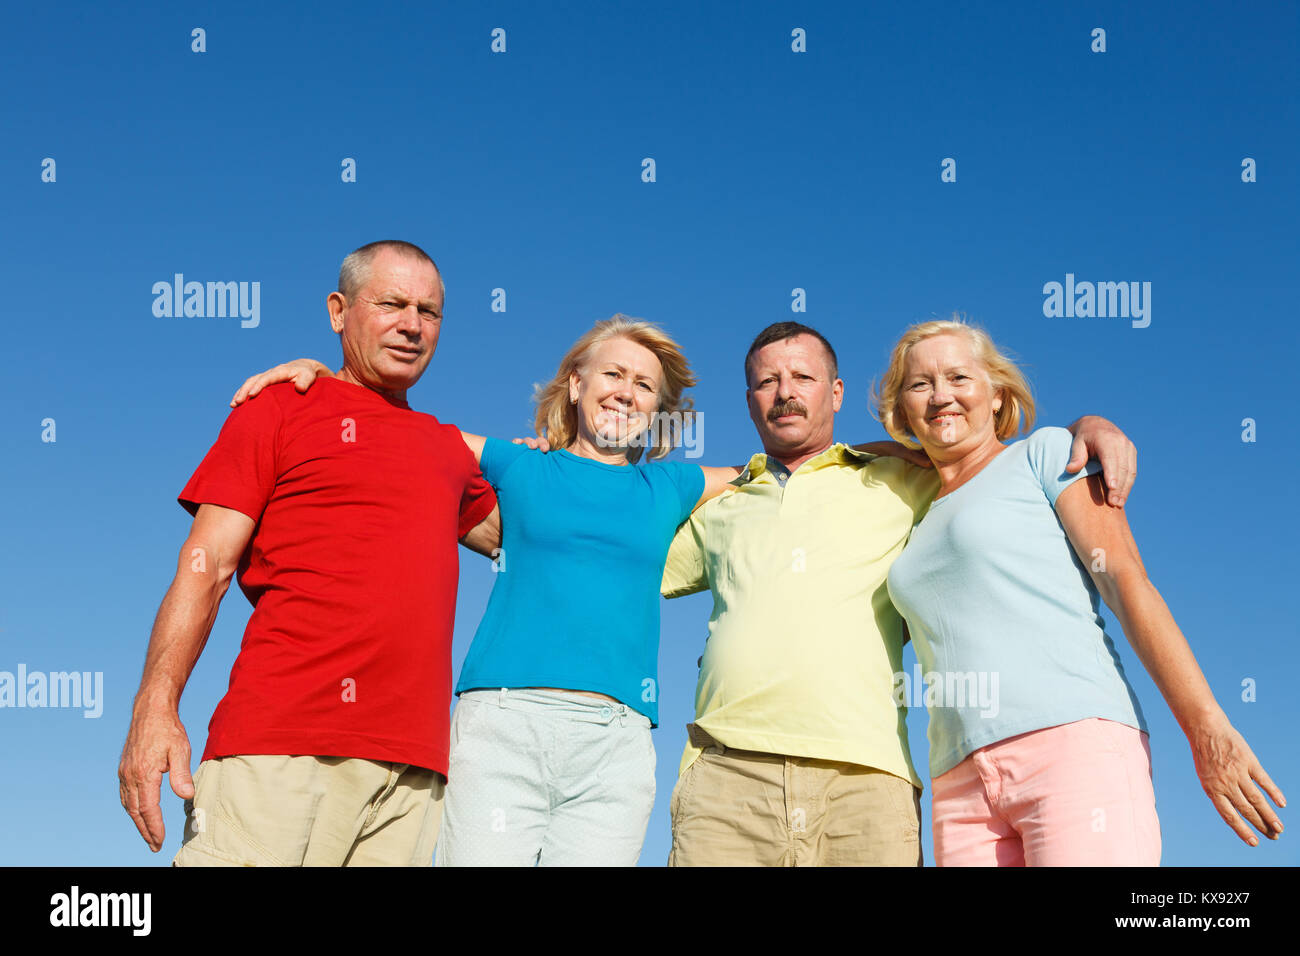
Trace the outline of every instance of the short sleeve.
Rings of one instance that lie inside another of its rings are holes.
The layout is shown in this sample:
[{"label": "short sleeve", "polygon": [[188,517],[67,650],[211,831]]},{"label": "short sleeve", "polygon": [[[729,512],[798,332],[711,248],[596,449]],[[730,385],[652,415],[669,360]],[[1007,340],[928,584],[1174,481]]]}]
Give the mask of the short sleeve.
[{"label": "short sleeve", "polygon": [[1067,473],[1065,467],[1070,458],[1070,452],[1074,439],[1072,434],[1066,429],[1058,427],[1044,427],[1033,432],[1027,440],[1027,457],[1030,467],[1049,501],[1055,507],[1056,500],[1065,488],[1087,475],[1102,473],[1100,463],[1095,459],[1090,459],[1082,470],[1073,474]]},{"label": "short sleeve", "polygon": [[449,441],[463,452],[467,476],[467,480],[461,497],[458,521],[457,538],[462,538],[489,516],[497,505],[497,498],[492,486],[485,479],[472,453],[461,438],[459,430],[452,426],[446,426]]},{"label": "short sleeve", "polygon": [[681,508],[680,519],[684,521],[692,512],[704,491],[705,483],[703,469],[698,465],[681,462],[665,462],[664,464],[677,489]]},{"label": "short sleeve", "polygon": [[230,412],[215,442],[178,497],[179,503],[193,516],[201,504],[211,504],[239,511],[256,522],[269,502],[277,480],[277,449],[283,412],[272,390],[266,390],[259,397],[248,400]]},{"label": "short sleeve", "polygon": [[499,488],[505,473],[511,465],[531,450],[525,445],[519,445],[499,439],[488,437],[485,441],[483,450],[480,456],[479,463],[483,477],[492,485]]},{"label": "short sleeve", "polygon": [[708,502],[692,514],[678,529],[670,546],[661,583],[661,594],[667,598],[679,597],[705,590],[709,585],[705,562],[704,536],[705,526],[705,515],[709,508]]}]

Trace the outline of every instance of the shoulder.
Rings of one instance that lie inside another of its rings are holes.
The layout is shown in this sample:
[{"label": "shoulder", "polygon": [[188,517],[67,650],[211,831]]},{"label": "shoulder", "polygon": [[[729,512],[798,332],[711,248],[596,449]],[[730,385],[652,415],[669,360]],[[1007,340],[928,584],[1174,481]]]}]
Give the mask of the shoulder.
[{"label": "shoulder", "polygon": [[868,486],[883,486],[913,505],[928,504],[938,492],[941,481],[936,469],[919,466],[901,458],[890,456],[878,456],[862,465],[863,483]]},{"label": "shoulder", "polygon": [[1067,429],[1057,426],[1046,426],[1037,429],[1024,439],[1011,445],[1011,449],[1020,449],[1035,472],[1043,476],[1055,477],[1061,473],[1070,457],[1070,451],[1074,440],[1073,436]]},{"label": "shoulder", "polygon": [[1051,451],[1063,447],[1068,451],[1073,442],[1073,435],[1065,428],[1058,426],[1045,426],[1036,429],[1023,440],[1027,451],[1034,453],[1040,453],[1044,451]]}]

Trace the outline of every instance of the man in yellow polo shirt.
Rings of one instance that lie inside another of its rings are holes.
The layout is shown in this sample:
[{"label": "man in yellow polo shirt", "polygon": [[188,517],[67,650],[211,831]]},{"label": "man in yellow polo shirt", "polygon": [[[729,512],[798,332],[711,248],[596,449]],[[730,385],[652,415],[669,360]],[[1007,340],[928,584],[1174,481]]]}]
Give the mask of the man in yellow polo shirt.
[{"label": "man in yellow polo shirt", "polygon": [[[937,473],[896,458],[869,455],[832,441],[834,418],[844,398],[834,350],[821,334],[796,322],[773,324],[757,336],[745,359],[748,405],[764,449],[725,493],[698,508],[674,536],[661,588],[667,598],[711,589],[714,604],[696,692],[696,714],[670,805],[673,834],[669,865],[921,865],[919,779],[910,760],[904,708],[896,705],[893,675],[902,671],[903,622],[886,594],[887,572],[940,486]],[[1118,480],[1111,501],[1119,505],[1130,487],[1134,447],[1112,424],[1090,416],[1075,424],[1076,450],[1101,459],[1107,475]]]}]

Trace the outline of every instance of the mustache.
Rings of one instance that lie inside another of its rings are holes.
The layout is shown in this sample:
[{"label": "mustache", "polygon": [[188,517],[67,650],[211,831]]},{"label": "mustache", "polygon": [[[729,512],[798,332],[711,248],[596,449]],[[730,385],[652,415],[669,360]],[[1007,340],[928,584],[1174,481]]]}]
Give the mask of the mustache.
[{"label": "mustache", "polygon": [[806,407],[796,399],[792,398],[783,402],[778,402],[770,411],[767,416],[769,421],[774,421],[778,418],[783,416],[797,414],[806,417],[808,413]]}]

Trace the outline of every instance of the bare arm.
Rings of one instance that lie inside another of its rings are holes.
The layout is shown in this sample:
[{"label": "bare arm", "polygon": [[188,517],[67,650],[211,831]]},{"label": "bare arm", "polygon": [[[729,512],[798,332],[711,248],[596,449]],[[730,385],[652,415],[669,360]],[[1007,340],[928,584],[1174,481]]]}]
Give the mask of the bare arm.
[{"label": "bare arm", "polygon": [[462,439],[473,455],[476,463],[481,465],[481,458],[484,448],[486,440],[484,436],[467,433],[463,431],[460,432]]},{"label": "bare arm", "polygon": [[254,397],[265,387],[282,382],[292,381],[298,392],[306,392],[318,377],[331,377],[335,375],[327,365],[312,359],[298,359],[290,362],[281,364],[247,379],[236,392],[230,403],[231,407],[236,407],[247,399]]},{"label": "bare arm", "polygon": [[1159,593],[1148,579],[1123,511],[1107,505],[1101,476],[1094,475],[1069,485],[1058,497],[1056,511],[1074,547],[1108,606],[1114,611],[1130,643],[1160,691],[1188,739],[1203,789],[1227,824],[1250,846],[1259,842],[1240,817],[1244,816],[1263,835],[1275,840],[1284,828],[1259,787],[1279,806],[1285,806],[1285,798],[1267,774],[1242,736],[1234,729],[1217,702],[1184,637]]},{"label": "bare arm", "polygon": [[501,544],[501,524],[499,506],[498,504],[487,517],[460,539],[460,543],[469,549],[490,558],[495,558],[499,552]]},{"label": "bare arm", "polygon": [[1105,418],[1088,415],[1077,420],[1067,428],[1075,438],[1066,471],[1073,474],[1083,468],[1089,459],[1097,459],[1101,465],[1105,484],[1108,489],[1107,502],[1114,507],[1122,507],[1127,498],[1136,479],[1136,447],[1119,428]]},{"label": "bare arm", "polygon": [[726,466],[719,467],[711,466],[700,466],[705,478],[705,487],[701,496],[694,506],[696,508],[725,491],[727,485],[745,471],[744,467]]},{"label": "bare arm", "polygon": [[887,440],[859,444],[851,446],[854,450],[879,456],[897,457],[919,466],[933,469],[933,463],[923,449],[911,449],[897,441]]},{"label": "bare arm", "polygon": [[208,504],[200,506],[179,557],[176,574],[157,613],[148,647],[141,684],[133,705],[132,718],[118,770],[121,802],[153,852],[160,851],[166,833],[159,804],[162,775],[169,772],[172,789],[183,800],[195,794],[189,767],[191,748],[178,712],[180,696],[211,632],[220,605],[256,524],[251,518],[235,510]]}]

